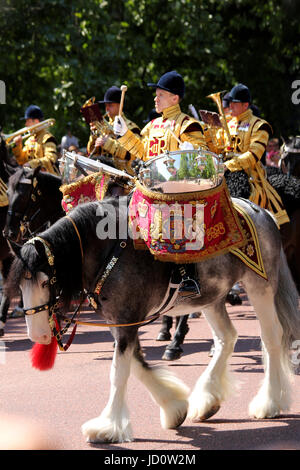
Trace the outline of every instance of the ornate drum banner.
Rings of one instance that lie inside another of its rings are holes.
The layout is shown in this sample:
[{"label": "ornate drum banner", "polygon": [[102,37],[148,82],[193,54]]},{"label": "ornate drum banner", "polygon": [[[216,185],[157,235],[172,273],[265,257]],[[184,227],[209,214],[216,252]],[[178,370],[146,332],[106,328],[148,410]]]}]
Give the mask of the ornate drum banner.
[{"label": "ornate drum banner", "polygon": [[63,194],[62,206],[66,213],[67,213],[79,204],[80,204],[97,200],[101,201],[105,197],[108,185],[110,181],[111,176],[100,171],[100,172],[91,174],[72,183],[63,185],[60,189]]},{"label": "ornate drum banner", "polygon": [[[67,213],[79,204],[98,200],[102,201],[106,195],[110,182],[118,182],[124,190],[126,194],[133,188],[133,177],[124,172],[97,161],[91,159],[75,153],[64,150],[63,157],[59,160],[60,168],[60,172],[62,175],[63,184],[60,189],[63,194],[62,206],[66,213]],[[87,176],[82,177],[83,174]]]},{"label": "ornate drum banner", "polygon": [[228,252],[233,248],[238,248],[245,244],[246,240],[237,214],[233,206],[224,180],[217,187],[203,191],[190,192],[186,193],[167,194],[154,191],[137,182],[129,207],[129,225],[136,249],[147,247],[158,260],[179,263],[197,262],[210,257]]}]

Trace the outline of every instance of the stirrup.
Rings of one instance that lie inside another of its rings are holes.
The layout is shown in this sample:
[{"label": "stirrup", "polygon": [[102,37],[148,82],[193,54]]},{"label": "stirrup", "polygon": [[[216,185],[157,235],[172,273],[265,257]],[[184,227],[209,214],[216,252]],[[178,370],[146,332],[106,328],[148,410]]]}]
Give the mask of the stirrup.
[{"label": "stirrup", "polygon": [[179,295],[182,297],[190,297],[199,296],[201,295],[199,283],[196,280],[189,277],[185,277],[182,281],[179,287]]}]

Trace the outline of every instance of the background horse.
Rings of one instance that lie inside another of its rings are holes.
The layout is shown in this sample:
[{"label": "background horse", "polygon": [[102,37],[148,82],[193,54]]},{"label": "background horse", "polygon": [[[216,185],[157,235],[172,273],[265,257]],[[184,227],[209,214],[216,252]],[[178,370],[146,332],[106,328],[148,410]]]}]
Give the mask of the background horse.
[{"label": "background horse", "polygon": [[[283,174],[277,169],[272,168],[268,177],[269,182],[280,196],[291,222],[280,227],[280,232],[284,251],[295,283],[300,295],[300,246],[299,242],[300,238],[300,180],[295,177]],[[242,170],[234,172],[225,171],[226,182],[231,196],[249,199],[251,190],[249,183],[247,174]]]},{"label": "background horse", "polygon": [[23,243],[37,233],[43,230],[51,225],[65,214],[61,205],[62,195],[60,190],[61,182],[61,178],[52,174],[45,172],[41,172],[41,167],[33,169],[21,166],[9,180],[8,189],[9,208],[7,212],[6,224],[4,230],[4,234],[8,240],[17,243]]},{"label": "background horse", "polygon": [[[8,189],[7,193],[8,197],[9,205],[4,208],[0,208],[1,219],[0,234],[0,246],[2,250],[0,254],[2,258],[3,268],[3,276],[6,280],[13,259],[13,255],[8,244],[7,239],[11,244],[11,248],[15,247],[15,243],[23,243],[36,233],[43,230],[65,214],[61,206],[62,193],[58,190],[61,184],[61,179],[58,177],[49,173],[40,172],[40,166],[34,170],[26,167],[16,167],[8,182]],[[1,314],[0,319],[0,335],[4,336],[4,331],[10,300],[4,285],[2,300],[0,310]]]},{"label": "background horse", "polygon": [[[5,225],[8,207],[8,205],[5,205],[0,207],[0,258],[1,272],[3,283],[3,288],[0,309],[0,336],[4,336],[4,327],[7,317],[8,310],[10,305],[10,300],[5,291],[5,284],[11,264],[14,256],[11,254],[9,246],[2,232]],[[7,185],[9,177],[16,170],[17,164],[13,157],[10,156],[7,150],[6,144],[0,133],[0,177],[5,184]]]},{"label": "background horse", "polygon": [[100,416],[85,423],[82,428],[83,433],[89,441],[119,442],[132,440],[132,433],[125,398],[126,387],[130,372],[134,373],[146,387],[160,408],[162,427],[175,428],[183,422],[187,414],[194,421],[202,421],[215,414],[233,386],[227,370],[227,364],[235,345],[237,333],[226,311],[225,302],[227,293],[235,282],[242,281],[260,322],[265,362],[265,372],[264,381],[249,407],[250,414],[257,418],[273,418],[289,408],[290,399],[289,376],[289,349],[291,341],[300,337],[300,319],[298,309],[298,295],[290,274],[282,247],[279,232],[273,218],[268,212],[245,200],[236,201],[254,222],[257,232],[263,261],[267,275],[266,281],[247,266],[237,257],[229,253],[205,260],[195,265],[201,286],[201,296],[175,305],[168,315],[180,316],[200,309],[204,314],[212,330],[215,346],[214,356],[190,395],[187,387],[167,370],[149,365],[142,354],[138,337],[138,322],[143,322],[151,314],[158,311],[165,300],[170,288],[170,279],[174,268],[174,264],[156,261],[148,251],[135,251],[131,237],[126,240],[104,238],[103,227],[112,227],[117,234],[120,226],[127,222],[127,208],[118,205],[118,200],[114,198],[98,203],[91,203],[79,206],[71,212],[71,218],[63,217],[36,239],[25,244],[15,260],[10,273],[10,287],[12,291],[21,287],[26,311],[26,321],[30,340],[43,344],[50,344],[52,333],[48,319],[49,312],[55,312],[56,294],[60,293],[60,304],[63,312],[69,311],[71,299],[86,291],[93,296],[96,310],[111,325],[111,331],[116,341],[110,377],[111,385],[109,400]]},{"label": "background horse", "polygon": [[294,176],[300,179],[300,136],[296,136],[289,139],[285,142],[281,148],[281,154],[280,167],[283,172],[288,174],[288,176]]}]

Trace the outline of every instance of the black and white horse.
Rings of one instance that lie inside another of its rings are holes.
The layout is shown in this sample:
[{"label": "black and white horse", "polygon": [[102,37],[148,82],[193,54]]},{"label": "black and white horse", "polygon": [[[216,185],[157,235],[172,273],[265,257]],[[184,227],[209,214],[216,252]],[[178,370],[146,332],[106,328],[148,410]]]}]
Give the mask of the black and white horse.
[{"label": "black and white horse", "polygon": [[81,292],[91,293],[96,310],[109,323],[116,342],[110,376],[111,386],[109,400],[99,416],[86,422],[82,427],[83,435],[91,442],[118,442],[133,440],[128,409],[125,400],[126,385],[131,371],[141,380],[160,408],[161,423],[164,428],[177,428],[187,416],[195,422],[204,420],[215,414],[234,386],[226,368],[237,338],[237,333],[226,311],[225,300],[228,292],[236,281],[242,282],[260,323],[265,363],[264,381],[249,407],[250,415],[259,418],[274,418],[290,408],[290,374],[289,349],[292,341],[300,338],[300,316],[298,310],[298,295],[289,271],[281,243],[279,232],[271,214],[244,200],[238,200],[239,204],[253,221],[257,231],[263,261],[267,275],[267,280],[263,279],[231,253],[223,254],[197,264],[196,269],[201,285],[201,296],[181,302],[169,311],[167,315],[178,316],[199,310],[203,312],[211,328],[215,345],[215,352],[208,366],[195,385],[191,393],[186,385],[167,369],[149,366],[141,351],[138,335],[139,324],[159,309],[167,297],[174,265],[157,261],[148,251],[135,251],[132,239],[103,238],[103,227],[117,225],[116,230],[127,221],[127,205],[120,206],[116,197],[101,203],[91,203],[79,206],[71,212],[71,218],[64,217],[40,235],[23,246],[11,269],[10,276],[11,289],[22,289],[28,334],[32,341],[47,345],[52,341],[53,322],[49,320],[49,312],[55,312],[56,294],[60,295],[60,304],[63,312],[69,312],[71,299]]}]

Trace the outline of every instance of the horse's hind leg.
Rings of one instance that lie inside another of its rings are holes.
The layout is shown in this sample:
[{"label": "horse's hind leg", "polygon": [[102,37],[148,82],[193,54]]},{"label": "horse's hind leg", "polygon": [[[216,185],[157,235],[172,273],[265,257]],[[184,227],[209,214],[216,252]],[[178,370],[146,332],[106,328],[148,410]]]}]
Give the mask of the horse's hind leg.
[{"label": "horse's hind leg", "polygon": [[249,414],[257,418],[273,418],[279,415],[281,411],[288,410],[290,405],[290,369],[287,356],[285,357],[282,343],[283,331],[282,327],[279,321],[274,302],[274,295],[271,287],[258,289],[257,286],[251,290],[246,287],[248,296],[255,310],[257,316],[260,322],[264,356],[265,374],[264,380],[257,394],[251,402],[249,406]]},{"label": "horse's hind leg", "polygon": [[169,360],[167,361],[175,360],[180,358],[184,350],[180,347],[182,343],[183,344],[185,337],[189,330],[188,323],[188,315],[184,315],[176,318],[176,330],[172,342],[167,346],[165,351],[162,357],[163,360]]},{"label": "horse's hind leg", "polygon": [[169,316],[165,315],[163,315],[162,318],[162,326],[157,337],[156,341],[167,341],[171,339],[170,329],[172,328],[173,320],[173,318]]},{"label": "horse's hind leg", "polygon": [[188,408],[188,401],[189,389],[185,384],[168,370],[160,367],[150,367],[145,361],[142,355],[140,348],[137,347],[132,362],[132,371],[137,377],[146,387],[154,400],[160,406],[160,414],[161,424],[164,429],[172,429],[180,426],[185,419]]},{"label": "horse's hind leg", "polygon": [[130,372],[130,368],[133,352],[135,345],[135,341],[126,344],[126,339],[125,343],[121,341],[117,341],[114,351],[113,361],[111,366],[110,379],[111,386],[109,399],[107,404],[99,417],[90,420],[82,425],[82,431],[88,442],[124,442],[133,440],[131,426],[129,420],[129,415],[125,400],[125,395],[127,382]]},{"label": "horse's hind leg", "polygon": [[225,306],[225,299],[217,304],[212,304],[206,307],[202,310],[212,330],[215,348],[213,356],[209,364],[197,382],[189,400],[189,409],[188,416],[195,422],[207,419],[215,414],[219,409],[221,404],[233,390],[233,383],[229,376],[227,368],[227,362],[233,351],[237,336],[236,331],[227,313]]}]

